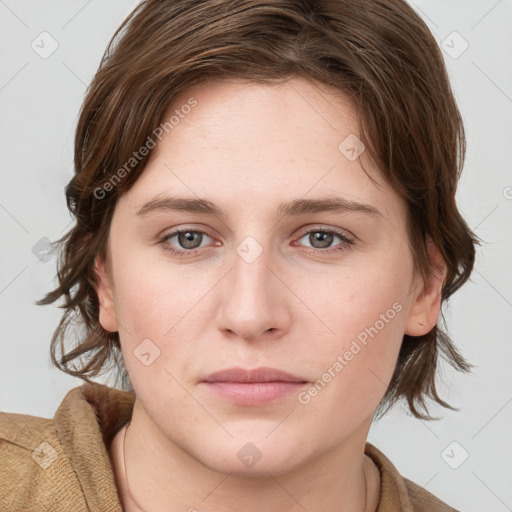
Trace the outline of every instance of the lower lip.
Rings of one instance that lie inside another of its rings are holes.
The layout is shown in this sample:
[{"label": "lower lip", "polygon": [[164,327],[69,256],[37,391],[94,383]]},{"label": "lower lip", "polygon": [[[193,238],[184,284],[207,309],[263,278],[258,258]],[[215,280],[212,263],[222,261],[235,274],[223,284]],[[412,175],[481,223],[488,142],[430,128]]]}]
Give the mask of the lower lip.
[{"label": "lower lip", "polygon": [[297,392],[308,383],[302,382],[294,382],[275,381],[271,382],[253,382],[249,383],[233,382],[204,382],[210,390],[234,403],[238,405],[251,406],[259,406],[267,404],[283,398]]}]

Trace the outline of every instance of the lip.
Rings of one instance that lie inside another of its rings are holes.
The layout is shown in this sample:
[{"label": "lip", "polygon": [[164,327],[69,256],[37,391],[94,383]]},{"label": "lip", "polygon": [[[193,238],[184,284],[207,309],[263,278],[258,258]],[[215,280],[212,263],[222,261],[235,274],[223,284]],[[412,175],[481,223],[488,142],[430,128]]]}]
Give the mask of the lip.
[{"label": "lip", "polygon": [[306,380],[300,377],[278,369],[267,367],[261,367],[253,369],[246,369],[237,367],[223,370],[213,373],[201,381],[210,390],[216,394],[238,405],[249,406],[262,406],[284,398],[298,391],[304,386],[308,384]]},{"label": "lip", "polygon": [[306,382],[306,380],[300,377],[281,370],[269,367],[260,367],[253,369],[246,369],[239,367],[234,367],[214,372],[204,379],[205,382],[235,382],[246,383],[281,382]]}]

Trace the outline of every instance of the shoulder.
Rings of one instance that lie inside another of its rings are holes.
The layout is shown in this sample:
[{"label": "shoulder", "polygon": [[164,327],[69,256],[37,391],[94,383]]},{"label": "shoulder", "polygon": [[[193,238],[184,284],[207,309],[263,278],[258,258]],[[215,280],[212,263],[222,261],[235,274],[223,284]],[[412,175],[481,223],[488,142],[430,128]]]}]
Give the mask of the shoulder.
[{"label": "shoulder", "polygon": [[108,446],[118,429],[130,419],[135,398],[133,393],[119,390],[102,384],[90,382],[71,389],[66,395],[51,419],[12,413],[0,413],[0,511],[5,512],[41,512],[45,511],[62,512],[74,511],[121,512],[121,507],[108,453]]},{"label": "shoulder", "polygon": [[77,511],[88,510],[85,501],[80,499],[80,486],[76,475],[59,439],[58,432],[53,420],[29,415],[3,412],[0,415],[0,511],[62,510],[62,496],[71,495]]},{"label": "shoulder", "polygon": [[419,485],[401,475],[397,469],[384,453],[371,444],[367,442],[365,449],[365,454],[371,457],[373,461],[378,468],[380,473],[381,485],[380,504],[377,512],[459,512]]},{"label": "shoulder", "polygon": [[413,507],[414,512],[461,512],[450,506],[422,487],[407,478],[403,478],[411,504]]}]

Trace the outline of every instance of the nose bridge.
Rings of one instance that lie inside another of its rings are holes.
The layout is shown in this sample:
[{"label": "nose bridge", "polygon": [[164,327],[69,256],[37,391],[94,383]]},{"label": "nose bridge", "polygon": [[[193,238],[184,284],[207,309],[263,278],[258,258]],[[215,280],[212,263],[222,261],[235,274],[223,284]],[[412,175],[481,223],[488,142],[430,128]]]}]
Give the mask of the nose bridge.
[{"label": "nose bridge", "polygon": [[234,291],[242,295],[244,300],[260,301],[264,302],[272,285],[270,282],[272,273],[270,272],[271,260],[271,251],[269,247],[268,236],[265,242],[260,235],[261,244],[254,236],[248,235],[235,248],[235,253],[233,256],[233,278],[235,282]]},{"label": "nose bridge", "polygon": [[236,246],[232,259],[232,268],[226,291],[221,304],[221,327],[232,331],[245,338],[253,338],[257,337],[267,330],[280,328],[283,321],[281,305],[282,295],[278,291],[279,282],[272,270],[272,252],[269,246],[270,235],[261,243],[253,236],[247,236]]}]

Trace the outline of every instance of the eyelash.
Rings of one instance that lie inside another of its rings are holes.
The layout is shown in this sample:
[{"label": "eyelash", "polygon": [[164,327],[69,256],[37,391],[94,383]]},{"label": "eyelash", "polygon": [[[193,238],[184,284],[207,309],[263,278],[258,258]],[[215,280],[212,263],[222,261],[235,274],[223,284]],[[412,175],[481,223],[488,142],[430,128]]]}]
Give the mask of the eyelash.
[{"label": "eyelash", "polygon": [[[324,233],[336,235],[342,240],[342,245],[335,248],[325,249],[306,248],[307,251],[317,253],[329,254],[349,249],[354,243],[354,240],[348,237],[345,233],[333,228],[326,229],[322,228],[309,228],[301,232],[299,239],[310,233]],[[164,250],[178,256],[186,256],[191,255],[204,248],[197,248],[189,250],[182,250],[170,247],[166,245],[167,241],[182,233],[199,233],[214,238],[203,230],[183,229],[179,229],[169,233],[167,233],[161,236],[158,243],[162,245]]]}]

